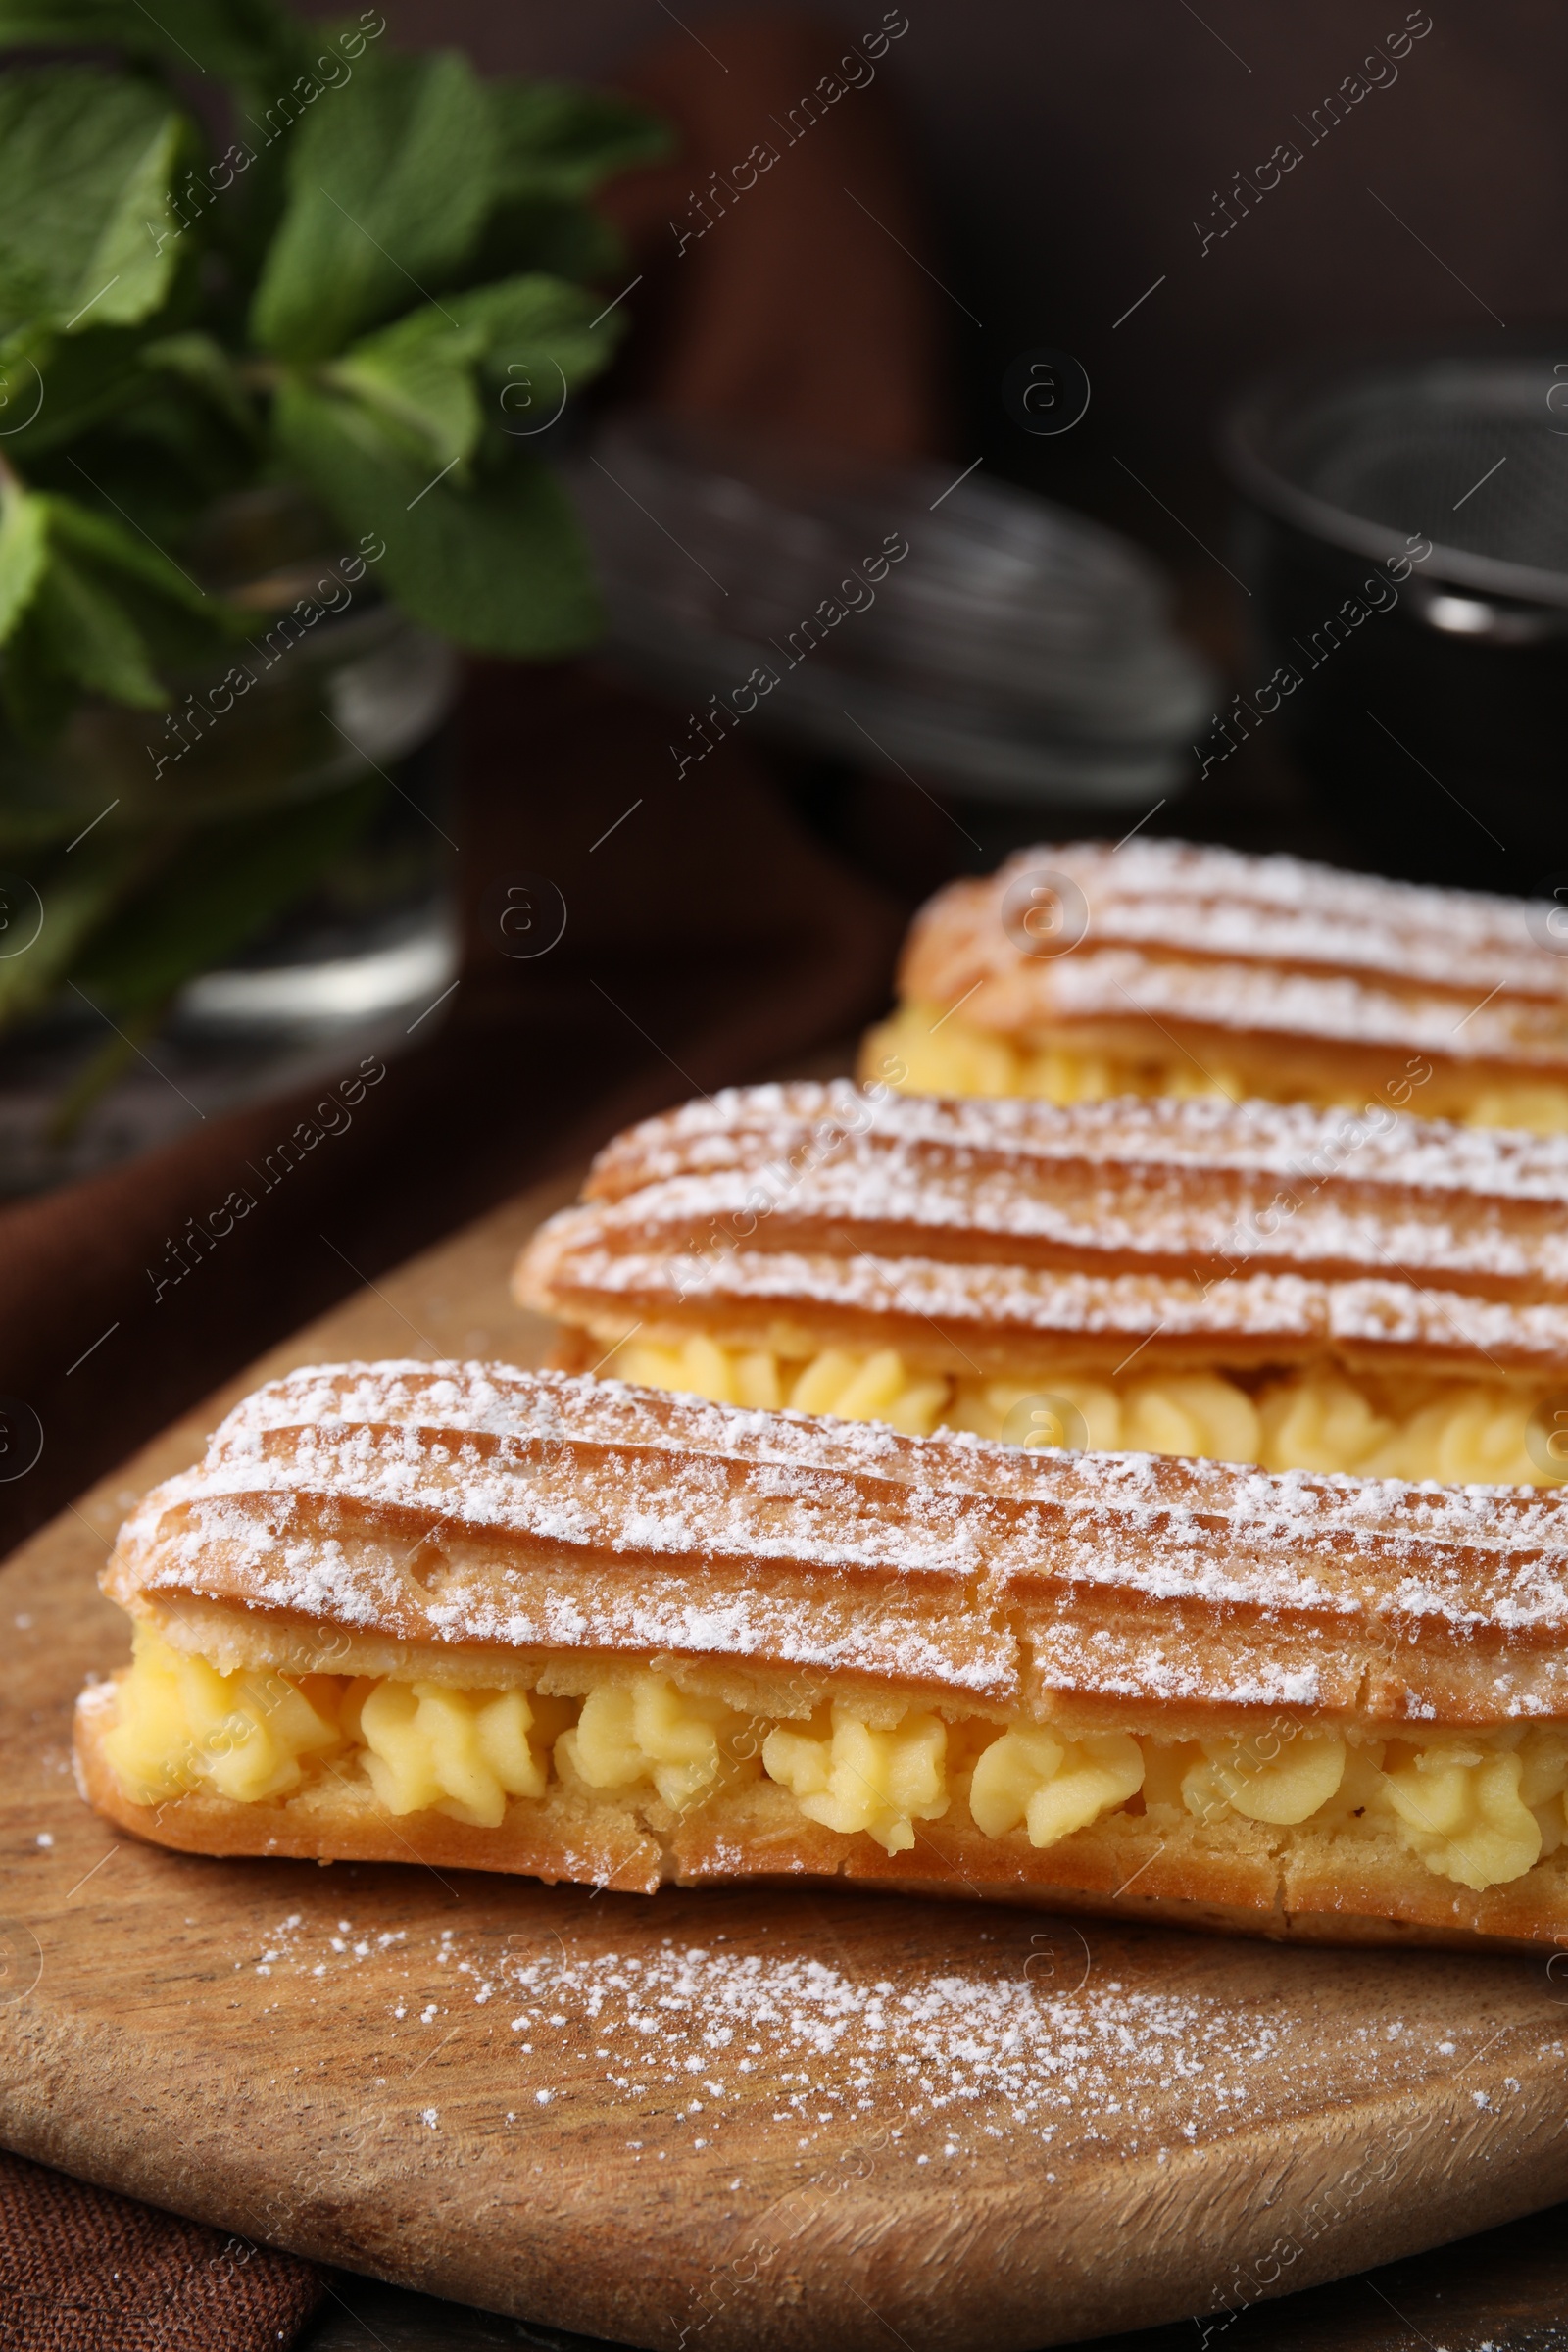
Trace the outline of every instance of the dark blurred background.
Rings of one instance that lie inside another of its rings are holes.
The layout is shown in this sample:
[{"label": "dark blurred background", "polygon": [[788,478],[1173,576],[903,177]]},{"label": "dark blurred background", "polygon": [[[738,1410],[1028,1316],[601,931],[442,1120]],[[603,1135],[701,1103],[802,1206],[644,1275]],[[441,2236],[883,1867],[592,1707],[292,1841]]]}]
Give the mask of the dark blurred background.
[{"label": "dark blurred background", "polygon": [[[1187,490],[1183,518],[1205,535],[1224,524],[1225,501],[1210,448],[1216,415],[1252,374],[1298,358],[1392,341],[1490,335],[1567,324],[1559,224],[1568,191],[1568,17],[1540,0],[1507,0],[1446,14],[1326,0],[1312,10],[1215,2],[1200,14],[1180,0],[1112,0],[1094,9],[1013,0],[923,0],[880,66],[905,118],[936,272],[956,299],[941,306],[960,448],[1046,491],[1083,496],[1119,452],[1161,490]],[[600,0],[566,11],[532,0],[383,0],[396,38],[465,47],[482,68],[612,79],[634,70],[663,13],[648,0]],[[1062,345],[1082,358],[1095,384],[1091,412],[1070,441],[1043,446],[1010,428],[997,393],[1009,359],[1035,343]],[[1405,20],[1432,24],[1388,79],[1312,148],[1309,116]],[[1234,233],[1202,250],[1196,224],[1224,227],[1217,200],[1285,139],[1304,148],[1303,164]],[[1196,556],[1180,530],[1106,482],[1095,502],[1190,570]],[[853,37],[882,21],[874,0],[812,11]],[[1159,276],[1167,281],[1118,330],[1111,323]],[[685,10],[697,58],[712,19]],[[760,0],[723,18],[778,13]]]},{"label": "dark blurred background", "polygon": [[[1000,464],[1008,456],[993,389],[1012,354],[1038,340],[1078,350],[1094,377],[1096,455],[1117,448],[1206,483],[1209,520],[1219,498],[1207,452],[1214,412],[1252,373],[1299,354],[1398,336],[1464,335],[1490,327],[1485,303],[1512,326],[1564,321],[1559,223],[1568,190],[1568,19],[1542,0],[1507,0],[1446,13],[1327,0],[1308,10],[1215,0],[1200,13],[1179,0],[1107,0],[1093,9],[1029,0],[922,0],[882,65],[906,118],[941,276],[985,323],[976,330],[955,305],[945,315],[966,422]],[[379,0],[396,38],[465,47],[482,68],[614,79],[672,23],[654,0],[599,0],[567,10],[529,0]],[[1200,256],[1193,220],[1209,222],[1217,195],[1287,137],[1307,143],[1299,122],[1410,15],[1433,25],[1399,65],[1397,81],[1372,94],[1237,233]],[[854,37],[882,21],[876,0],[813,11]],[[1169,282],[1113,339],[1110,322],[1162,272]],[[1369,182],[1432,248],[1430,255],[1368,196]],[[758,1],[725,11],[725,20],[775,13]],[[712,28],[702,10],[684,9],[695,37]]]},{"label": "dark blurred background", "polygon": [[[879,67],[899,110],[920,213],[946,453],[1101,517],[1155,552],[1175,578],[1180,627],[1241,689],[1268,674],[1247,552],[1214,446],[1221,416],[1258,375],[1305,363],[1400,352],[1568,354],[1557,222],[1568,188],[1568,18],[1534,0],[1449,13],[1331,1],[1313,10],[1119,0],[1095,8],[925,0]],[[1524,891],[1559,864],[1539,807],[1505,845],[1455,815],[1429,780],[1389,828],[1358,824],[1341,797],[1311,791],[1281,731],[1259,729],[1196,791],[1152,819],[1154,828]],[[521,0],[387,0],[397,38],[464,45],[483,68],[625,79],[649,91],[647,57],[656,17],[716,105],[734,73],[720,29],[768,8],[672,12],[632,0],[563,11]],[[840,850],[904,893],[935,881],[962,845],[935,812],[888,787],[837,777],[812,805]],[[1009,362],[1042,345],[1075,356],[1094,392],[1082,424],[1052,440],[1021,431],[1001,397]],[[831,282],[789,309],[785,334],[831,344]],[[841,5],[812,12],[854,38],[882,21],[876,7]],[[1260,202],[1256,172],[1283,141],[1301,159]],[[1334,122],[1324,103],[1353,76],[1364,90]],[[858,439],[850,399],[831,420],[849,447]]]}]

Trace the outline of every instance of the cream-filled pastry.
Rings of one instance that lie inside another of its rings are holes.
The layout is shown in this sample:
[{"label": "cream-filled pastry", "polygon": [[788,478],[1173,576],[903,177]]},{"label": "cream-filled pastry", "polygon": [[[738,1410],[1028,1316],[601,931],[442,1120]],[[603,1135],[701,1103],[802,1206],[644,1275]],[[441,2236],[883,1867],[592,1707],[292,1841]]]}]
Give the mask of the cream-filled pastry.
[{"label": "cream-filled pastry", "polygon": [[638,1125],[597,1158],[582,1202],[543,1225],[518,1261],[515,1295],[563,1322],[562,1364],[734,1404],[877,1419],[915,1435],[946,1427],[1015,1443],[1154,1452],[1408,1479],[1552,1485],[1568,1475],[1568,1140],[1260,1103],[1128,1098],[1088,1104],[911,1097],[841,1083],[739,1089]]},{"label": "cream-filled pastry", "polygon": [[1276,1937],[1541,1943],[1568,1936],[1568,1503],[1556,1496],[1237,1471],[1224,1465],[1024,1450],[680,1399],[613,1382],[474,1364],[389,1363],[310,1368],[260,1390],[220,1428],[201,1466],[149,1494],[123,1528],[102,1581],[134,1623],[133,1663],[80,1697],[75,1745],[83,1792],[113,1822],[185,1851],[467,1865],[652,1892],[661,1883],[835,1877],[943,1893],[1127,1911]]},{"label": "cream-filled pastry", "polygon": [[1131,1094],[1219,1097],[1359,1107],[1378,1102],[1427,1117],[1547,1133],[1568,1132],[1568,938],[1553,905],[1388,881],[1295,860],[1140,838],[1114,850],[1104,843],[1049,844],[1017,854],[993,876],[950,884],[915,917],[900,967],[900,1006],[866,1040],[861,1071],[918,1093],[1037,1097],[1065,1104]]}]

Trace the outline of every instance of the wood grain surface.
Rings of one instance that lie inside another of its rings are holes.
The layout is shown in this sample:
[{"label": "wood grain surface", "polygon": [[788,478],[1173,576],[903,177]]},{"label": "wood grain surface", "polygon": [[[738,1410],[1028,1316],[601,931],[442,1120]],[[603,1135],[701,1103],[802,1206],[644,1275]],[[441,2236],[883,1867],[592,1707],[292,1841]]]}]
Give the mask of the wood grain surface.
[{"label": "wood grain surface", "polygon": [[414,2288],[624,2343],[710,2352],[1036,2346],[1253,2304],[1540,2209],[1568,2193],[1563,1960],[1288,1950],[1130,1927],[823,1890],[665,1891],[653,1900],[436,1871],[418,1863],[416,1820],[406,1868],[203,1861],[117,1835],[80,1805],[70,1774],[70,1706],[85,1673],[121,1662],[126,1629],[93,1582],[124,1506],[149,1483],[195,1458],[214,1419],[258,1377],[316,1358],[386,1354],[541,1356],[545,1329],[508,1302],[505,1274],[526,1231],[573,1189],[567,1182],[526,1196],[308,1329],[14,1554],[0,1581],[0,2140],[45,2162],[233,2230]]},{"label": "wood grain surface", "polygon": [[[1568,2207],[1556,2207],[1456,2243],[1345,2279],[1210,2317],[1124,2335],[1095,2338],[1097,2352],[1410,2352],[1422,2342],[1440,2352],[1568,2352]],[[518,2319],[496,2316],[338,2272],[329,2277],[327,2299],[300,2352],[599,2352],[594,2341]]]}]

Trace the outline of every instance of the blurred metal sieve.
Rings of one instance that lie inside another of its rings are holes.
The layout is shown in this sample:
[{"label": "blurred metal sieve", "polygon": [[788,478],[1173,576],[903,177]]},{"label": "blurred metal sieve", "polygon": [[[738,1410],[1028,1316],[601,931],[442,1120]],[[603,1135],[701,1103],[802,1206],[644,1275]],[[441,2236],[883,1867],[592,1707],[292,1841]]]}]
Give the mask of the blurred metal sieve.
[{"label": "blurred metal sieve", "polygon": [[610,608],[612,650],[666,690],[691,700],[699,730],[740,721],[872,766],[901,766],[957,792],[1043,806],[1071,802],[1120,809],[1186,780],[1188,742],[1216,691],[1206,668],[1169,629],[1165,581],[1151,559],[1112,532],[1022,491],[928,466],[884,466],[766,443],[736,431],[646,415],[614,420],[571,472]]}]

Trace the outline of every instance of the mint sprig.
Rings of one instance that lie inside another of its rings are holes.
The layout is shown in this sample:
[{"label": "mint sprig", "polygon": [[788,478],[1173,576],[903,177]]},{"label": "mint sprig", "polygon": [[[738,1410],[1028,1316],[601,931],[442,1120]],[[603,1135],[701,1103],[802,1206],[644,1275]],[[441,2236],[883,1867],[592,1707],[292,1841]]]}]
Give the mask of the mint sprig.
[{"label": "mint sprig", "polygon": [[[610,174],[667,151],[664,129],[628,101],[558,83],[480,80],[459,53],[395,54],[378,12],[315,24],[262,0],[0,0],[0,852],[43,858],[60,910],[49,956],[0,989],[0,1024],[35,1007],[39,988],[90,974],[112,1006],[150,1018],[175,986],[296,897],[364,813],[357,785],[317,820],[260,821],[203,839],[175,806],[107,815],[89,858],[59,864],[81,811],[63,803],[56,827],[33,775],[8,811],[7,760],[40,755],[86,705],[157,710],[258,621],[198,576],[203,525],[237,492],[295,486],[352,545],[372,531],[386,544],[377,581],[412,616],[464,647],[513,657],[558,657],[590,642],[602,623],[585,546],[566,498],[534,445],[540,428],[608,364],[623,321],[605,292],[624,256],[589,200]],[[242,855],[248,879],[218,889],[213,858]]]},{"label": "mint sprig", "polygon": [[[628,103],[553,84],[482,83],[457,53],[398,56],[372,37],[378,15],[318,32],[261,0],[187,0],[151,17],[122,0],[0,0],[0,42],[118,43],[126,66],[15,66],[0,76],[0,479],[8,501],[53,490],[162,544],[225,490],[291,477],[309,489],[347,532],[383,531],[394,592],[417,616],[466,645],[525,657],[583,644],[598,625],[584,553],[568,508],[544,477],[520,421],[522,388],[532,423],[590,381],[612,356],[622,318],[561,270],[569,252],[597,269],[618,257],[585,200],[608,173],[663,150],[663,131]],[[100,564],[84,573],[60,530],[39,535],[24,511],[0,535],[0,658],[15,723],[71,708],[71,687],[140,704],[154,693],[131,612],[120,628],[103,606],[122,592]],[[176,86],[192,60],[231,81],[235,139],[220,146],[201,129]],[[258,204],[274,214],[249,271],[236,262]],[[64,606],[82,614],[88,650],[70,660]],[[409,503],[440,476],[425,516]]]}]

